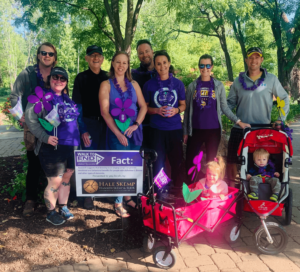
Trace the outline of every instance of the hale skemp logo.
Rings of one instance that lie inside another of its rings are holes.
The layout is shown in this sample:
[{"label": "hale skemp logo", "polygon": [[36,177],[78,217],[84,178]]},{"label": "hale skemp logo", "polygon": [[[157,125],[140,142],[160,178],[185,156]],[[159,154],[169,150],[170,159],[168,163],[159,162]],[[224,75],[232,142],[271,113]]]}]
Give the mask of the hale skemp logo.
[{"label": "hale skemp logo", "polygon": [[103,162],[104,157],[103,157],[98,154],[85,152],[83,153],[77,153],[77,162],[80,163],[84,162],[85,163],[96,163],[97,165],[101,163],[102,160]]},{"label": "hale skemp logo", "polygon": [[98,183],[94,180],[87,180],[83,185],[84,190],[88,193],[94,193],[98,190],[99,186],[98,188]]}]

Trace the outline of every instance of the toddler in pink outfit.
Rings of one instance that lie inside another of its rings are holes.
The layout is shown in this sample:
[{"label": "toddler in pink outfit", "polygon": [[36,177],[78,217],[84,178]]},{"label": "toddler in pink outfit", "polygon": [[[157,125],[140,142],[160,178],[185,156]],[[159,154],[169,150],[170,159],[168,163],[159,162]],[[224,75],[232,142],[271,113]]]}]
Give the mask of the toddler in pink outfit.
[{"label": "toddler in pink outfit", "polygon": [[210,198],[228,194],[228,186],[226,182],[222,180],[224,178],[225,172],[225,164],[223,159],[220,155],[214,159],[214,161],[209,162],[206,166],[206,178],[204,178],[198,181],[192,189],[194,192],[194,190],[203,189],[201,196]]}]

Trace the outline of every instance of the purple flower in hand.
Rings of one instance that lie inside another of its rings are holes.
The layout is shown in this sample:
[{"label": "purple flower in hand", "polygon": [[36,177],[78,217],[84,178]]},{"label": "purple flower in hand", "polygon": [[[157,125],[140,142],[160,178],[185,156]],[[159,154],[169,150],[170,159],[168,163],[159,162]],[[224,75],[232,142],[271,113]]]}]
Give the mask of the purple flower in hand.
[{"label": "purple flower in hand", "polygon": [[193,181],[195,176],[197,172],[200,172],[201,166],[201,160],[203,155],[203,151],[202,151],[198,154],[200,155],[195,156],[195,159],[194,157],[193,162],[195,166],[193,166],[189,169],[188,174],[189,175],[193,172],[194,172],[191,180]]},{"label": "purple flower in hand", "polygon": [[111,114],[114,116],[119,116],[119,118],[120,122],[124,123],[127,119],[127,116],[135,116],[135,112],[134,110],[129,108],[131,106],[132,102],[132,100],[130,99],[126,99],[124,103],[124,105],[120,98],[116,98],[115,101],[115,102],[118,107],[111,110]]},{"label": "purple flower in hand", "polygon": [[34,108],[34,112],[37,114],[41,112],[43,107],[48,111],[50,111],[52,108],[51,104],[47,102],[50,101],[53,99],[53,94],[50,92],[49,92],[44,95],[43,90],[40,86],[37,86],[35,89],[36,96],[34,95],[32,95],[28,96],[28,101],[33,104],[35,104]]}]

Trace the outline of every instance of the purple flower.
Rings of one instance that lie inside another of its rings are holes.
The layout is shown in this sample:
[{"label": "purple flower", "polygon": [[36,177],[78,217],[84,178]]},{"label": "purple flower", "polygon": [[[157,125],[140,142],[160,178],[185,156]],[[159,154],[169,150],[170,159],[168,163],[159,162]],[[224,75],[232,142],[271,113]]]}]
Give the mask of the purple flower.
[{"label": "purple flower", "polygon": [[50,111],[52,109],[52,105],[47,101],[51,101],[53,98],[53,94],[50,92],[49,92],[44,95],[43,90],[40,86],[37,86],[35,89],[36,96],[34,95],[32,95],[28,96],[28,101],[33,104],[35,104],[34,108],[34,112],[37,114],[41,112],[43,107],[48,111]]},{"label": "purple flower", "polygon": [[120,122],[124,123],[127,119],[127,116],[135,116],[135,112],[134,110],[129,108],[132,104],[132,100],[130,99],[126,99],[124,103],[124,105],[120,98],[116,98],[115,100],[115,104],[119,107],[111,110],[111,114],[114,116],[119,116],[119,118]]},{"label": "purple flower", "polygon": [[203,155],[203,151],[202,151],[198,154],[200,155],[195,156],[195,159],[194,157],[193,162],[195,166],[193,166],[189,169],[188,174],[189,175],[193,172],[194,172],[191,180],[193,181],[195,176],[198,170],[198,172],[200,172],[201,166],[201,160]]}]

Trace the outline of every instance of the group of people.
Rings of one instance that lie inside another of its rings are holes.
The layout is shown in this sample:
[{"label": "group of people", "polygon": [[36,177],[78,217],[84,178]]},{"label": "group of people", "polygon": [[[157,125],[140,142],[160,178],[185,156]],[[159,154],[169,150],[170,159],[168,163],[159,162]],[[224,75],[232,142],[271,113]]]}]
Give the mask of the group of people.
[{"label": "group of people", "polygon": [[[262,69],[263,54],[260,48],[253,47],[248,50],[246,60],[248,71],[240,74],[233,84],[227,100],[224,85],[212,76],[213,64],[213,57],[206,54],[201,56],[198,63],[200,76],[188,86],[186,91],[183,83],[175,77],[169,54],[163,50],[153,52],[151,43],[147,40],[139,40],[136,47],[138,57],[140,61],[140,67],[130,70],[130,58],[126,52],[116,52],[111,61],[111,66],[108,73],[100,69],[104,59],[102,47],[94,45],[87,47],[85,59],[89,65],[89,69],[78,74],[75,79],[72,100],[69,96],[68,84],[69,80],[67,72],[61,67],[56,67],[57,55],[55,47],[49,43],[44,43],[37,49],[37,64],[26,68],[17,78],[11,97],[12,108],[20,97],[25,114],[20,121],[24,122],[24,136],[29,164],[26,180],[26,190],[27,198],[23,214],[28,217],[33,214],[37,193],[36,191],[41,168],[45,173],[48,181],[44,194],[45,203],[48,210],[47,220],[57,226],[74,217],[67,206],[70,189],[70,179],[74,171],[74,149],[107,150],[138,150],[143,146],[154,149],[158,155],[153,171],[155,176],[164,167],[167,157],[171,167],[171,177],[175,189],[181,189],[183,180],[179,178],[183,159],[183,142],[187,144],[186,165],[187,172],[193,165],[193,160],[200,150],[203,143],[206,147],[206,160],[208,164],[208,173],[201,182],[208,189],[217,188],[216,182],[224,189],[224,185],[221,181],[225,172],[225,165],[222,158],[216,157],[222,131],[221,115],[225,114],[235,125],[230,135],[227,165],[227,176],[231,179],[236,178],[237,151],[238,145],[243,135],[243,129],[251,124],[270,123],[273,95],[285,101],[285,111],[287,116],[289,108],[289,97],[275,76]],[[115,211],[119,216],[126,217],[130,215],[122,205],[135,209],[137,204],[128,196],[115,198]],[[57,110],[61,124],[55,129],[48,131],[45,122],[46,115],[53,109]],[[91,198],[85,198],[85,208],[91,208],[93,204]],[[42,89],[42,93],[38,93],[37,85]],[[183,125],[180,115],[184,111]],[[55,209],[58,200],[59,212]],[[236,107],[236,115],[231,112]]]}]

